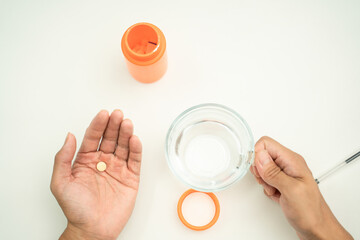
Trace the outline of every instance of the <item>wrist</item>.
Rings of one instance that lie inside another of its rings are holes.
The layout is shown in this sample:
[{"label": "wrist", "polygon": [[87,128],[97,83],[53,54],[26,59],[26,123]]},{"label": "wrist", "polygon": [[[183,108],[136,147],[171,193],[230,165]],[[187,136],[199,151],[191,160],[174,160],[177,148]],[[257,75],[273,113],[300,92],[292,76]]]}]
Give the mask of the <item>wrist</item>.
[{"label": "wrist", "polygon": [[67,227],[66,228],[60,237],[59,240],[114,240],[117,238],[109,238],[101,236],[98,235],[98,234],[87,231],[85,231],[82,229],[73,225],[74,224],[68,223]]}]

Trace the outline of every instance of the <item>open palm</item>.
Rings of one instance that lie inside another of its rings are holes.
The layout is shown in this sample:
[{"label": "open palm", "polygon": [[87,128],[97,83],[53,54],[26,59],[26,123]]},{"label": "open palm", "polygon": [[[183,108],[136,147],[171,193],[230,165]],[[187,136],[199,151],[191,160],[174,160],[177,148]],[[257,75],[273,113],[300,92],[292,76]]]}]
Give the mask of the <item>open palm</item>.
[{"label": "open palm", "polygon": [[[68,225],[62,237],[64,239],[70,238],[75,239],[116,239],[128,220],[133,209],[138,189],[142,148],[140,140],[133,133],[133,126],[131,120],[123,120],[123,113],[119,110],[115,110],[110,117],[107,111],[102,111],[97,114],[86,131],[82,144],[72,166],[71,165],[76,149],[76,138],[69,133],[63,147],[56,155],[51,183],[51,189],[68,220]],[[106,170],[102,172],[97,170],[96,165],[101,161],[107,164]]]}]

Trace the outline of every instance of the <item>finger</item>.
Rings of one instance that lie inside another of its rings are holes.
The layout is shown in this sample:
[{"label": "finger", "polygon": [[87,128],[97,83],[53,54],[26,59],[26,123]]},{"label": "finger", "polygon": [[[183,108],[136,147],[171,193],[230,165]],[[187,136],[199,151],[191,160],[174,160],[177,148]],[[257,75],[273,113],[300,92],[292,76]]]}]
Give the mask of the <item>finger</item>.
[{"label": "finger", "polygon": [[260,177],[255,177],[255,178],[259,185],[260,184],[261,185],[265,183],[263,179]]},{"label": "finger", "polygon": [[262,150],[262,151],[257,152],[255,156],[255,161],[256,167],[261,178],[268,184],[276,188],[281,192],[283,190],[289,187],[293,182],[294,181],[292,177],[288,176],[278,167],[269,154],[266,150]]},{"label": "finger", "polygon": [[133,135],[130,139],[129,144],[129,152],[128,165],[128,169],[134,173],[134,174],[139,175],[140,173],[141,164],[142,156],[142,145],[140,140],[137,136]]},{"label": "finger", "polygon": [[133,134],[133,125],[131,121],[132,120],[126,119],[123,121],[122,122],[120,127],[120,131],[118,139],[117,146],[115,151],[115,155],[121,160],[127,161],[129,154],[129,142],[130,138]]},{"label": "finger", "polygon": [[114,110],[110,116],[109,122],[105,131],[104,136],[101,142],[99,150],[104,152],[107,153],[114,153],[115,151],[119,134],[120,125],[123,119],[123,113],[119,110]]},{"label": "finger", "polygon": [[264,136],[259,139],[259,140],[255,145],[255,152],[258,152],[263,150],[267,150],[269,154],[273,159],[277,159],[282,152],[289,150],[290,149],[288,149],[270,137]]},{"label": "finger", "polygon": [[272,200],[278,203],[279,203],[280,199],[278,196],[270,195],[269,196],[265,189],[263,191],[266,196]]},{"label": "finger", "polygon": [[265,149],[271,157],[276,163],[287,175],[298,178],[302,178],[306,177],[313,178],[311,172],[302,156],[291,150],[282,145],[273,139],[267,136],[260,138],[260,140],[256,143],[255,148],[255,154]]},{"label": "finger", "polygon": [[268,185],[265,181],[262,185],[267,194],[270,196],[274,195],[276,193],[276,189],[273,187],[269,185]]},{"label": "finger", "polygon": [[269,195],[274,195],[277,191],[277,189],[273,187],[268,184],[260,177],[255,177],[255,178],[258,183],[259,184],[263,186],[263,187]]},{"label": "finger", "polygon": [[251,165],[250,168],[250,172],[256,177],[253,170],[253,165]]},{"label": "finger", "polygon": [[101,110],[95,117],[90,124],[85,133],[85,135],[83,141],[79,150],[80,153],[84,153],[97,151],[101,139],[108,123],[109,117],[109,113],[105,110]]},{"label": "finger", "polygon": [[76,148],[76,140],[74,135],[70,133],[68,133],[65,142],[63,146],[56,155],[55,158],[51,183],[51,187],[53,191],[53,187],[65,182],[68,181],[71,175],[71,166],[72,160],[75,154]]},{"label": "finger", "polygon": [[260,177],[260,175],[256,167],[256,166],[253,165],[252,168],[253,166],[253,171],[255,176],[258,177]]},{"label": "finger", "polygon": [[261,184],[264,182],[261,178],[260,175],[255,175],[257,174],[259,174],[254,172],[258,170],[253,170],[257,167],[252,165],[250,168],[250,170],[253,175],[258,183]]}]

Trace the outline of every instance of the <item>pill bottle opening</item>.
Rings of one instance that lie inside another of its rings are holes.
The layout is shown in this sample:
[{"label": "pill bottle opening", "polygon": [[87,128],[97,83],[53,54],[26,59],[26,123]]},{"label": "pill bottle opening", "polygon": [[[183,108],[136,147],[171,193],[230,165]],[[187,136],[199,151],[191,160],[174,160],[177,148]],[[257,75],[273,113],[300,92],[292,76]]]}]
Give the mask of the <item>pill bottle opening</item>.
[{"label": "pill bottle opening", "polygon": [[146,25],[140,25],[142,24],[138,25],[137,25],[130,29],[128,34],[127,41],[129,48],[136,54],[144,55],[149,54],[155,51],[158,46],[159,38],[159,37],[156,31],[150,26]]}]

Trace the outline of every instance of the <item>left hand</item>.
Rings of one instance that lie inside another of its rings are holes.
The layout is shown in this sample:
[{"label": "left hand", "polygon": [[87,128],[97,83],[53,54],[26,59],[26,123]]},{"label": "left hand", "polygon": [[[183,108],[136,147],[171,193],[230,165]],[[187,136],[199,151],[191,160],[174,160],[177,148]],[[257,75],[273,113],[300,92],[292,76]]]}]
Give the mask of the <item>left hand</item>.
[{"label": "left hand", "polygon": [[[71,165],[76,149],[76,139],[70,132],[66,139],[64,145],[56,155],[51,183],[51,190],[62,209],[68,221],[68,225],[60,239],[116,239],[126,224],[133,210],[138,189],[140,176],[140,167],[142,155],[142,147],[139,138],[133,135],[133,124],[129,119],[123,120],[123,113],[119,110],[114,110],[110,117],[108,112],[103,110],[97,114],[86,131],[82,144],[72,166]],[[96,166],[99,161],[105,162],[107,166],[106,170],[102,172],[98,171]]]}]

